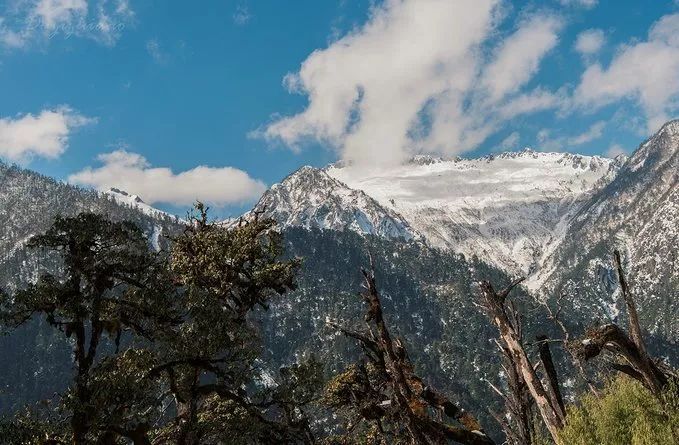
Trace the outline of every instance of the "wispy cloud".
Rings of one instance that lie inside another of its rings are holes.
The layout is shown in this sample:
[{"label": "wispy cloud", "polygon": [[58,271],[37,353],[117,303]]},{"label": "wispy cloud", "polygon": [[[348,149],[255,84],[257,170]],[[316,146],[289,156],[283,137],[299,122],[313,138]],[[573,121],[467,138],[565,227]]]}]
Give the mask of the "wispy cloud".
[{"label": "wispy cloud", "polygon": [[192,169],[176,173],[169,168],[152,166],[142,155],[121,149],[99,155],[97,158],[101,165],[97,167],[89,167],[69,176],[68,182],[90,186],[103,191],[116,187],[140,195],[148,204],[165,203],[179,205],[189,205],[197,199],[217,206],[249,202],[257,199],[267,188],[263,182],[252,178],[244,171],[231,167],[219,167],[199,166]]},{"label": "wispy cloud", "polygon": [[240,25],[244,25],[248,23],[252,18],[249,8],[245,4],[241,4],[236,7],[235,13],[234,11],[232,18],[235,24]]},{"label": "wispy cloud", "polygon": [[544,12],[528,14],[490,52],[483,49],[496,41],[502,10],[500,0],[389,0],[374,8],[368,23],[334,42],[326,49],[314,51],[303,63],[299,71],[286,76],[285,83],[289,91],[309,96],[309,105],[303,112],[276,120],[253,134],[296,148],[309,139],[320,141],[337,149],[342,157],[355,162],[376,163],[398,162],[415,152],[453,154],[476,147],[509,120],[519,115],[560,106],[560,95],[542,88],[532,89],[527,87],[539,69],[541,61],[556,46],[563,21],[557,15]]},{"label": "wispy cloud", "polygon": [[552,131],[548,129],[543,129],[538,132],[537,137],[538,148],[541,150],[550,151],[558,151],[586,144],[602,137],[604,130],[606,126],[606,122],[602,121],[598,121],[591,125],[585,132],[572,136],[566,136],[552,137]]},{"label": "wispy cloud", "polygon": [[598,0],[559,0],[560,3],[565,6],[569,6],[580,7],[588,9],[590,9],[598,5]]},{"label": "wispy cloud", "polygon": [[146,42],[146,49],[149,54],[155,63],[163,64],[167,62],[168,58],[167,54],[163,51],[159,42],[157,39],[151,39]]},{"label": "wispy cloud", "polygon": [[638,103],[646,115],[648,133],[655,131],[668,119],[672,112],[679,109],[679,14],[665,15],[651,27],[646,40],[634,41],[622,46],[607,67],[599,63],[592,64],[583,74],[575,94],[575,103],[584,109],[590,110],[599,108],[623,99],[630,99]]},{"label": "wispy cloud", "polygon": [[614,158],[620,155],[628,155],[629,151],[624,148],[620,145],[615,143],[610,146],[606,152],[606,156],[610,158]]},{"label": "wispy cloud", "polygon": [[515,131],[508,136],[500,142],[500,147],[504,150],[511,150],[516,148],[519,142],[520,138],[520,137],[519,133]]},{"label": "wispy cloud", "polygon": [[0,12],[5,15],[0,18],[0,46],[11,49],[24,47],[36,42],[44,42],[56,37],[67,38],[75,37],[92,39],[106,45],[114,45],[121,36],[123,31],[132,21],[134,17],[134,13],[127,0],[25,0],[18,3],[16,7]]}]

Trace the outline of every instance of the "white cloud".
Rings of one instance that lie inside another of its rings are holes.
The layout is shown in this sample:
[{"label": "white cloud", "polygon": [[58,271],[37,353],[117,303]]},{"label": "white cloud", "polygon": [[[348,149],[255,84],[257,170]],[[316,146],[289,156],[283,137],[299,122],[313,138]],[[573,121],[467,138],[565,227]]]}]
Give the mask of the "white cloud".
[{"label": "white cloud", "polygon": [[561,21],[553,16],[538,14],[525,21],[513,35],[506,39],[500,48],[494,61],[485,68],[485,74],[482,81],[489,91],[492,99],[498,100],[515,91],[532,78],[538,69],[539,63],[546,53],[556,45],[558,38],[557,33],[561,26]]},{"label": "white cloud", "polygon": [[604,45],[605,41],[604,31],[597,29],[590,29],[580,33],[577,37],[575,45],[575,49],[582,55],[587,56],[598,53]]},{"label": "white cloud", "polygon": [[568,101],[565,91],[559,91],[555,93],[543,90],[539,87],[534,90],[524,94],[517,95],[498,108],[499,115],[504,118],[509,119],[515,116],[555,108],[565,107]]},{"label": "white cloud", "polygon": [[623,155],[627,155],[628,151],[621,146],[621,145],[613,143],[608,149],[606,153],[606,156],[610,158],[615,158],[616,156]]},{"label": "white cloud", "polygon": [[277,119],[256,133],[271,141],[279,141],[295,149],[308,140],[319,141],[338,150],[345,160],[367,163],[399,162],[415,152],[452,154],[474,148],[516,115],[558,106],[560,97],[541,88],[525,92],[525,86],[536,73],[541,60],[556,43],[560,19],[543,13],[524,17],[514,32],[489,51],[488,46],[497,39],[502,4],[500,0],[388,0],[373,8],[368,22],[321,50],[315,51],[303,62],[299,72],[287,75],[284,82],[289,91],[307,95],[310,103],[302,113]]},{"label": "white cloud", "polygon": [[515,131],[508,136],[500,143],[500,147],[505,150],[510,150],[516,148],[517,144],[519,143],[520,137],[519,133]]},{"label": "white cloud", "polygon": [[240,25],[245,25],[251,20],[252,16],[249,9],[246,5],[238,5],[232,17],[235,24]]},{"label": "white cloud", "polygon": [[590,142],[599,138],[602,136],[606,123],[602,121],[600,121],[591,125],[589,129],[583,133],[579,135],[572,137],[568,139],[568,145],[581,145]]},{"label": "white cloud", "polygon": [[597,108],[624,99],[629,99],[638,103],[644,111],[647,122],[647,132],[653,132],[668,119],[671,114],[679,109],[679,14],[665,15],[650,28],[647,40],[633,42],[620,48],[607,68],[598,63],[592,65],[583,74],[575,94],[575,103],[587,109]]},{"label": "white cloud", "polygon": [[41,23],[48,32],[60,25],[67,24],[71,24],[80,20],[84,20],[87,15],[88,9],[88,5],[86,0],[38,0],[31,12],[31,17]]},{"label": "white cloud", "polygon": [[24,162],[32,157],[57,158],[66,150],[71,132],[78,127],[94,122],[94,119],[85,117],[67,107],[62,107],[52,110],[44,110],[36,115],[30,114],[20,115],[14,118],[0,118],[0,156],[15,161]]},{"label": "white cloud", "polygon": [[551,137],[551,130],[547,129],[540,130],[537,134],[538,149],[546,151],[559,151],[569,147],[582,145],[598,139],[603,135],[603,131],[606,125],[605,121],[598,121],[593,124],[583,133],[573,136],[568,137],[564,136],[556,137]]},{"label": "white cloud", "polygon": [[0,16],[0,48],[4,47],[11,49],[20,48],[25,45],[25,36],[21,33],[14,30],[6,24],[6,19]]},{"label": "white cloud", "polygon": [[23,47],[33,42],[43,42],[58,36],[68,38],[73,36],[92,39],[106,45],[113,45],[120,37],[125,27],[131,23],[134,13],[129,5],[128,0],[24,0],[17,3],[18,7],[8,9],[7,16],[0,18],[0,46],[11,48]]},{"label": "white cloud", "polygon": [[244,171],[230,167],[216,167],[200,166],[176,174],[170,168],[152,167],[142,155],[122,150],[118,150],[99,155],[97,159],[103,164],[97,168],[88,167],[68,177],[68,182],[90,186],[102,191],[115,187],[140,195],[148,203],[166,203],[180,205],[191,205],[196,199],[215,205],[223,205],[248,202],[256,199],[267,189],[264,183],[251,177]]},{"label": "white cloud", "polygon": [[598,4],[598,0],[559,0],[562,5],[567,6],[571,6],[582,7],[588,9],[590,9],[594,7]]},{"label": "white cloud", "polygon": [[146,49],[151,57],[156,63],[163,64],[167,62],[167,55],[162,49],[157,39],[151,39],[146,42]]}]

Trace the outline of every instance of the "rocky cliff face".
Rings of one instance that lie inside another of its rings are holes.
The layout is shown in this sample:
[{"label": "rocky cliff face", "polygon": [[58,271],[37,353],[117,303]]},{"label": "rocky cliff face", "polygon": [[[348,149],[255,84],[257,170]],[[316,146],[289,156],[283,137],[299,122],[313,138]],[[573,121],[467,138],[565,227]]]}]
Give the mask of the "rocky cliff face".
[{"label": "rocky cliff face", "polygon": [[639,303],[644,324],[651,332],[679,342],[679,227],[679,121],[671,121],[639,147],[620,170],[616,178],[593,195],[570,220],[562,241],[545,260],[543,268],[532,277],[529,286],[542,295],[565,294],[576,309],[614,319],[622,312],[611,257],[612,249],[618,249],[623,253],[632,287]]}]

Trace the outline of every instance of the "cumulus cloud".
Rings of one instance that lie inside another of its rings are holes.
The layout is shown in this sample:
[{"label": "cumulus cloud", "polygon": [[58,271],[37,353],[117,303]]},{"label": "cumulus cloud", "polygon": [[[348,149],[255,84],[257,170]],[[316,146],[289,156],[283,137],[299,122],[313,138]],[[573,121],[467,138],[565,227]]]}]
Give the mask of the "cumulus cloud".
[{"label": "cumulus cloud", "polygon": [[43,110],[38,115],[28,114],[20,115],[13,118],[9,117],[0,119],[0,156],[13,161],[23,162],[33,157],[58,158],[67,148],[70,134],[78,127],[94,122],[94,119],[83,116],[68,107],[60,107],[52,110]]},{"label": "cumulus cloud", "polygon": [[599,52],[605,43],[605,39],[604,32],[599,29],[590,29],[580,33],[577,37],[575,45],[576,51],[585,56],[593,55]]},{"label": "cumulus cloud", "polygon": [[632,42],[621,47],[609,65],[605,67],[598,63],[591,65],[583,74],[575,93],[575,102],[582,107],[590,109],[604,106],[622,99],[629,99],[639,104],[644,112],[647,120],[647,132],[654,132],[668,119],[671,114],[679,109],[679,14],[671,14],[663,17],[651,26],[646,40]]},{"label": "cumulus cloud", "polygon": [[102,191],[115,187],[140,195],[148,203],[166,203],[180,205],[191,205],[196,199],[216,205],[224,205],[248,202],[256,199],[267,189],[264,183],[251,177],[244,171],[230,167],[217,167],[199,166],[189,170],[177,173],[168,168],[152,166],[142,155],[122,150],[118,150],[99,155],[97,159],[103,164],[95,168],[89,167],[69,176],[68,182],[90,186]]},{"label": "cumulus cloud", "polygon": [[10,14],[0,19],[0,45],[9,48],[15,48],[24,47],[30,43],[40,40],[47,40],[55,36],[70,37],[74,36],[94,39],[106,45],[114,45],[119,38],[123,30],[132,20],[134,13],[130,7],[128,0],[27,0],[17,3],[17,7],[4,12]]},{"label": "cumulus cloud", "polygon": [[374,7],[368,22],[321,50],[314,51],[302,64],[299,71],[286,76],[284,83],[289,91],[308,96],[308,106],[299,114],[279,118],[255,133],[271,141],[279,141],[295,149],[309,140],[319,141],[337,149],[344,159],[362,163],[398,162],[417,152],[452,154],[474,148],[501,127],[503,123],[517,115],[559,106],[561,96],[543,89],[529,90],[526,86],[536,73],[543,58],[556,45],[562,22],[558,17],[543,13],[528,14],[495,48],[490,44],[498,40],[502,6],[501,0],[386,0],[379,6]]}]

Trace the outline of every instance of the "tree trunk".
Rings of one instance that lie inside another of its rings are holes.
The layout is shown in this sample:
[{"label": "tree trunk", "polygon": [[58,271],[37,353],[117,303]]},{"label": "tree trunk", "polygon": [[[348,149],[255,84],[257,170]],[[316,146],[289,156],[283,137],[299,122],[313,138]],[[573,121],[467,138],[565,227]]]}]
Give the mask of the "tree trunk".
[{"label": "tree trunk", "polygon": [[537,337],[539,354],[542,365],[545,372],[545,377],[547,381],[547,388],[548,394],[552,400],[552,405],[560,407],[557,413],[560,417],[562,422],[565,423],[565,407],[559,386],[558,377],[549,345],[547,336],[541,335]]},{"label": "tree trunk", "polygon": [[502,342],[506,345],[516,361],[520,373],[527,386],[529,391],[537,406],[543,420],[553,439],[556,444],[561,445],[558,433],[564,424],[560,408],[553,404],[532,365],[521,343],[519,335],[507,316],[505,301],[510,291],[524,279],[516,281],[502,291],[496,292],[488,280],[480,283],[486,311],[494,324],[498,328]]}]

